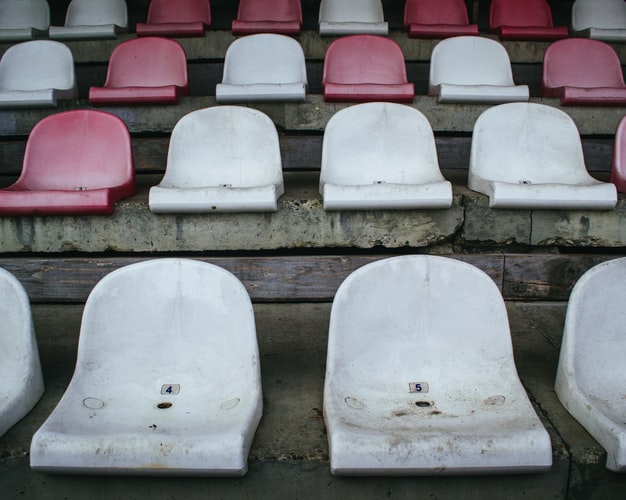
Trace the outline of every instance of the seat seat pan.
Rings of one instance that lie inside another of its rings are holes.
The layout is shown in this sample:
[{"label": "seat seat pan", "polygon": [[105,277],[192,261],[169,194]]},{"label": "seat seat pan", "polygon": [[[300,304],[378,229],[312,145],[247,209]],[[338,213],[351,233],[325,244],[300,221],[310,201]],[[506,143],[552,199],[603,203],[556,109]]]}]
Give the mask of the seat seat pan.
[{"label": "seat seat pan", "polygon": [[216,85],[216,100],[220,103],[229,103],[277,101],[286,102],[304,102],[306,99],[306,84],[302,82],[284,84],[274,83],[263,83],[239,85],[220,83]]},{"label": "seat seat pan", "polygon": [[59,40],[66,39],[99,39],[116,38],[119,33],[125,31],[125,30],[114,24],[102,24],[104,25],[82,26],[51,26],[49,29],[49,38]]},{"label": "seat seat pan", "polygon": [[550,27],[504,26],[500,26],[497,31],[501,40],[541,40],[545,41],[556,40],[569,37],[569,31],[567,27]]},{"label": "seat seat pan", "polygon": [[478,36],[479,32],[477,24],[466,25],[444,24],[425,24],[411,23],[408,27],[408,32],[410,37],[421,38],[444,38],[458,36]]},{"label": "seat seat pan", "polygon": [[34,191],[0,190],[0,215],[65,215],[88,214],[112,214],[114,202],[117,198],[132,195],[135,189],[124,188],[118,191],[130,191],[118,197],[114,196],[115,188],[101,188],[103,189],[69,191],[49,190]]},{"label": "seat seat pan", "polygon": [[206,28],[204,23],[199,21],[200,22],[176,23],[172,22],[168,23],[137,23],[136,28],[137,36],[155,36],[178,37],[189,37],[204,36]]},{"label": "seat seat pan", "polygon": [[500,85],[462,85],[442,83],[439,87],[439,102],[446,103],[465,103],[470,102],[489,103],[493,104],[497,103],[512,102],[526,102],[529,98],[529,89],[527,85],[504,86]]},{"label": "seat seat pan", "polygon": [[407,103],[414,100],[414,83],[386,84],[365,83],[363,84],[349,84],[326,82],[324,85],[324,99],[328,101],[338,101],[363,102],[379,100],[383,101]]},{"label": "seat seat pan", "polygon": [[623,106],[626,105],[626,87],[622,88],[606,87],[589,88],[569,87],[561,87],[557,93],[561,98],[561,104],[566,105],[607,105],[612,106],[619,105]]},{"label": "seat seat pan", "polygon": [[261,33],[270,33],[290,35],[298,35],[301,31],[301,23],[297,21],[248,21],[232,20],[232,31],[234,35],[245,35]]},{"label": "seat seat pan", "polygon": [[363,34],[384,35],[388,35],[388,23],[384,22],[380,22],[376,23],[372,22],[358,22],[354,21],[348,22],[339,22],[321,21],[319,24],[319,31],[321,36],[336,36],[356,34]]},{"label": "seat seat pan", "polygon": [[94,105],[115,105],[138,104],[176,104],[178,101],[179,88],[174,85],[165,85],[167,86],[149,87],[141,87],[137,86],[116,88],[104,87],[91,87],[89,91],[89,102]]}]

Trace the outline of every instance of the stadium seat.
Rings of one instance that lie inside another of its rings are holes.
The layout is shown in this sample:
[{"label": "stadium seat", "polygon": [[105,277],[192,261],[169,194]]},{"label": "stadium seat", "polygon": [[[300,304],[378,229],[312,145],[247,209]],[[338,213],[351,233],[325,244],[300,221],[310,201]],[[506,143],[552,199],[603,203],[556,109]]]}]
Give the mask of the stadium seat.
[{"label": "stadium seat", "polygon": [[405,62],[402,50],[396,42],[388,38],[374,35],[351,35],[334,40],[327,49],[325,56],[322,81],[325,101],[345,101],[358,102],[379,101],[412,102],[414,98],[414,84],[407,81]]},{"label": "stadium seat", "polygon": [[46,0],[0,0],[0,43],[24,41],[29,40],[38,36],[43,36],[47,35],[50,23],[50,15],[49,6]]},{"label": "stadium seat", "polygon": [[211,9],[209,0],[179,0],[175,2],[168,0],[151,0],[146,23],[136,23],[136,30],[137,36],[168,36],[175,37],[204,36],[205,32],[211,24]]},{"label": "stadium seat", "polygon": [[94,110],[74,110],[51,115],[38,122],[32,130],[27,141],[22,171],[18,180],[8,188],[0,189],[0,215],[55,215],[112,214],[116,200],[135,194],[135,177],[129,132],[123,121],[112,114]]},{"label": "stadium seat", "polygon": [[626,87],[619,58],[614,49],[606,43],[600,41],[578,38],[571,38],[566,40],[560,40],[549,45],[544,54],[541,90],[544,97],[559,97],[562,105],[601,105],[622,106],[626,105]]},{"label": "stadium seat", "polygon": [[67,390],[52,413],[35,434],[31,443],[30,466],[37,471],[60,473],[99,474],[241,476],[247,472],[247,455],[262,412],[262,396],[258,350],[253,309],[245,288],[234,275],[214,265],[187,259],[155,259],[126,266],[107,275],[95,286],[88,298],[83,313],[75,371]]},{"label": "stadium seat", "polygon": [[564,26],[553,27],[552,14],[547,0],[491,0],[489,23],[490,31],[498,34],[501,40],[535,40],[544,41],[555,40],[568,37],[569,32],[568,27]]},{"label": "stadium seat", "polygon": [[225,57],[223,78],[222,82],[216,85],[216,99],[218,103],[238,103],[254,101],[270,101],[289,102],[306,101],[307,73],[304,53],[299,43],[291,37],[275,34],[257,34],[236,39],[228,48]]},{"label": "stadium seat", "polygon": [[58,99],[74,99],[78,97],[73,57],[69,48],[60,42],[48,40],[32,40],[10,46],[5,52],[0,60],[0,108],[39,107],[56,107]]},{"label": "stadium seat", "polygon": [[626,193],[626,117],[622,117],[617,127],[615,135],[610,180],[616,187],[619,193]]},{"label": "stadium seat", "polygon": [[44,391],[44,385],[33,324],[29,299],[21,283],[9,272],[0,268],[0,315],[3,319],[0,323],[0,375],[2,382],[0,389],[0,437],[30,411],[41,397]]},{"label": "stadium seat", "polygon": [[181,44],[171,39],[155,37],[143,37],[126,41],[117,45],[111,54],[104,87],[91,87],[89,93],[89,102],[94,105],[170,104],[176,104],[180,95],[189,95],[186,54]]},{"label": "stadium seat", "polygon": [[518,377],[514,361],[506,309],[502,296],[492,279],[472,265],[446,257],[412,255],[384,259],[364,266],[352,273],[340,286],[333,301],[330,320],[323,411],[328,436],[331,472],[336,475],[428,475],[533,472],[548,470],[553,462],[550,438],[534,410]]},{"label": "stadium seat", "polygon": [[484,37],[472,36],[459,36],[440,41],[433,49],[431,57],[429,84],[429,94],[438,96],[441,103],[498,103],[514,101],[529,101],[529,89],[527,85],[514,85],[510,60],[506,50],[498,41]]},{"label": "stadium seat", "polygon": [[622,0],[576,0],[572,6],[571,17],[572,35],[610,42],[621,42],[626,41],[626,3]]},{"label": "stadium seat", "polygon": [[388,35],[388,23],[384,21],[383,7],[381,0],[359,0],[347,2],[343,0],[321,0],[319,10],[319,33],[323,36],[336,36],[356,34]]},{"label": "stadium seat", "polygon": [[559,400],[568,411],[607,451],[606,468],[616,472],[626,472],[626,399],[623,394],[626,383],[626,311],[624,307],[626,274],[626,258],[618,258],[597,265],[589,270],[578,280],[569,298],[555,386]]},{"label": "stadium seat", "polygon": [[118,34],[126,32],[128,28],[127,9],[125,0],[71,0],[67,10],[64,26],[51,26],[49,30],[49,37],[55,39],[93,39],[116,38]]},{"label": "stadium seat", "polygon": [[469,24],[468,12],[464,0],[406,0],[404,14],[404,26],[410,37],[419,38],[445,38],[466,35],[479,35],[478,24]]},{"label": "stadium seat", "polygon": [[149,196],[149,208],[156,213],[191,213],[226,212],[276,211],[278,198],[284,191],[280,150],[276,128],[268,116],[255,109],[236,106],[218,106],[194,111],[182,117],[172,130],[165,174],[160,184],[151,188]]},{"label": "stadium seat", "polygon": [[326,124],[323,142],[320,183],[319,187],[325,210],[415,209],[420,208],[450,208],[452,201],[452,186],[440,173],[433,132],[427,119],[420,111],[408,106],[392,103],[375,102],[355,105],[336,112]]},{"label": "stadium seat", "polygon": [[232,33],[235,35],[247,35],[261,33],[272,33],[288,35],[296,35],[300,33],[302,24],[302,13],[300,0],[240,0],[238,10],[237,18],[232,21]]},{"label": "stadium seat", "polygon": [[572,119],[564,112],[554,107],[533,103],[508,103],[492,107],[483,112],[475,123],[472,138],[468,183],[469,188],[489,196],[489,206],[495,208],[602,210],[614,208],[618,199],[614,184],[597,181],[589,175],[585,166],[580,136]]}]

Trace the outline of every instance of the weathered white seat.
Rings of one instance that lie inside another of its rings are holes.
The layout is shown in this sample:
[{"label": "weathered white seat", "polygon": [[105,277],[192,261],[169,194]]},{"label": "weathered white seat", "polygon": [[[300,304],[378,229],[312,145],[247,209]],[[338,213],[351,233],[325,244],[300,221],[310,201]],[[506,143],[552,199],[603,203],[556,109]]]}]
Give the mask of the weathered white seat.
[{"label": "weathered white seat", "polygon": [[0,375],[2,382],[0,389],[0,437],[33,408],[44,392],[44,385],[32,319],[29,299],[23,287],[13,275],[4,269],[0,269],[0,316],[2,320],[0,324]]},{"label": "weathered white seat", "polygon": [[580,136],[572,119],[565,112],[550,106],[532,103],[508,103],[489,108],[480,115],[474,126],[471,149],[468,182],[469,188],[489,196],[489,206],[497,208],[558,209],[590,209],[601,210],[613,208],[618,200],[615,185],[598,181],[589,175],[585,166]]},{"label": "weathered white seat", "polygon": [[0,42],[12,42],[29,40],[37,36],[47,35],[50,23],[50,17],[49,6],[46,0],[0,0]]},{"label": "weathered white seat", "polygon": [[508,320],[503,299],[493,280],[476,267],[450,258],[412,255],[381,260],[358,269],[343,282],[336,294],[331,311],[324,396],[324,415],[329,441],[331,472],[338,475],[464,474],[545,471],[551,466],[552,456],[550,439],[535,412],[519,380],[514,363]]},{"label": "weathered white seat", "polygon": [[214,265],[186,259],[157,259],[127,266],[109,274],[96,285],[87,300],[83,314],[75,372],[66,392],[50,416],[35,434],[31,443],[30,464],[33,469],[49,472],[96,474],[183,475],[242,475],[246,473],[249,448],[262,412],[262,399],[258,351],[253,310],[249,297],[241,282],[230,273]]},{"label": "weathered white seat", "polygon": [[621,42],[626,40],[626,5],[623,0],[576,0],[572,6],[571,21],[573,35],[580,36],[610,42]]},{"label": "weathered white seat", "polygon": [[174,128],[171,136],[165,175],[160,184],[150,189],[149,200],[150,211],[161,213],[181,213],[271,211],[277,210],[277,199],[284,191],[281,159],[277,132],[275,126],[268,116],[256,109],[234,106],[219,106],[194,111],[182,117]]},{"label": "weathered white seat", "polygon": [[291,37],[277,34],[257,34],[239,38],[230,44],[225,55],[223,79],[216,87],[216,100],[220,103],[239,103],[253,101],[270,101],[293,102],[304,101],[306,97],[307,77],[304,53],[299,43]]},{"label": "weathered white seat", "polygon": [[126,32],[128,28],[127,6],[125,0],[72,0],[67,8],[65,26],[50,26],[49,35],[51,39],[91,39],[116,38],[118,34]]},{"label": "weathered white seat", "polygon": [[568,304],[555,387],[559,399],[564,406],[607,451],[606,467],[612,471],[626,472],[626,399],[625,395],[626,379],[626,311],[624,307],[626,274],[626,258],[620,258],[599,264],[585,273],[576,284],[571,293]]},{"label": "weathered white seat", "polygon": [[78,97],[73,57],[69,48],[60,42],[48,40],[32,40],[9,47],[0,60],[0,108],[13,107],[56,107],[58,99],[70,99]]},{"label": "weathered white seat", "polygon": [[512,74],[510,60],[505,48],[496,40],[475,36],[459,36],[440,41],[433,50],[431,57],[429,85],[429,95],[439,95],[439,102],[465,103],[469,102],[494,103],[517,101],[529,101],[529,90],[527,85],[515,85]]},{"label": "weathered white seat", "polygon": [[392,103],[374,102],[355,105],[341,110],[334,114],[328,122],[324,134],[319,188],[326,210],[449,208],[452,202],[452,186],[440,173],[432,128],[424,115],[413,107]]},{"label": "weathered white seat", "polygon": [[384,21],[383,7],[381,0],[321,0],[319,11],[319,31],[321,36],[337,36],[355,34],[365,34],[388,35],[388,23]]}]

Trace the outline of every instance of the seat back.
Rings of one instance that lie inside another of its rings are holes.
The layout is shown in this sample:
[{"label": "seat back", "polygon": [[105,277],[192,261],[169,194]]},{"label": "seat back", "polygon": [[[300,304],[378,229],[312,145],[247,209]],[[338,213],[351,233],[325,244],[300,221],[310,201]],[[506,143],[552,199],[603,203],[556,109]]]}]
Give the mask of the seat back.
[{"label": "seat back", "polygon": [[49,6],[46,0],[0,0],[0,30],[7,29],[12,29],[33,28],[44,31],[48,29],[50,24],[50,17]]},{"label": "seat back", "polygon": [[74,110],[51,115],[41,120],[32,130],[27,141],[22,172],[20,178],[12,187],[16,190],[77,190],[96,189],[119,186],[134,181],[134,171],[129,131],[124,122],[116,116],[109,113],[93,110]]},{"label": "seat back", "polygon": [[510,60],[505,48],[497,41],[483,37],[473,36],[460,36],[446,39],[439,42],[432,51],[429,82],[432,87],[443,83],[459,85],[479,85],[514,86]]},{"label": "seat back", "polygon": [[613,29],[621,29],[626,30],[626,3],[622,0],[576,0],[572,6],[571,21],[573,31],[581,31],[590,28]]},{"label": "seat back", "polygon": [[234,85],[248,85],[266,83],[278,84],[299,83],[307,83],[307,76],[304,52],[299,43],[294,39],[285,35],[271,34],[257,34],[238,38],[227,49],[224,62],[224,71],[222,83]]},{"label": "seat back", "polygon": [[116,46],[110,57],[105,87],[113,88],[134,87],[155,87],[173,85],[184,89],[188,88],[187,64],[185,51],[179,43],[173,40],[159,37],[146,37],[142,38],[131,39]]},{"label": "seat back", "polygon": [[340,185],[369,185],[380,182],[403,184],[418,184],[443,180],[439,168],[434,138],[431,126],[425,116],[417,110],[408,106],[393,103],[373,102],[353,106],[340,110],[329,120],[324,133],[321,166],[320,184],[330,183]]},{"label": "seat back", "polygon": [[320,2],[319,15],[319,22],[344,23],[352,22],[367,23],[384,23],[384,16],[382,2],[379,0],[357,0],[357,2],[347,2],[340,0],[323,0]]},{"label": "seat back", "polygon": [[160,185],[166,187],[190,188],[226,185],[235,188],[254,187],[282,183],[282,168],[278,136],[275,126],[269,117],[260,111],[250,108],[235,106],[218,106],[194,111],[182,117],[172,130],[165,175]]},{"label": "seat back", "polygon": [[247,22],[269,21],[280,22],[286,22],[295,21],[302,24],[302,13],[300,0],[240,0],[238,9],[237,20]]},{"label": "seat back", "polygon": [[95,26],[112,24],[121,27],[128,27],[127,7],[125,0],[109,0],[105,1],[99,0],[72,0],[68,6],[66,14],[65,27],[78,26]]},{"label": "seat back", "polygon": [[554,42],[545,50],[543,64],[542,87],[543,95],[549,95],[551,89],[556,89],[562,87],[572,87],[589,88],[604,87],[621,88],[625,87],[621,66],[618,55],[611,46],[601,41],[578,38],[571,38]]},{"label": "seat back", "polygon": [[462,25],[470,24],[467,9],[464,0],[407,0],[405,4],[404,17],[404,26],[406,27],[412,23],[421,24],[439,24]]},{"label": "seat back", "polygon": [[175,3],[170,0],[151,0],[146,21],[150,24],[173,23],[181,23],[202,22],[208,27],[211,23],[211,10],[209,0],[177,0]]},{"label": "seat back", "polygon": [[398,84],[407,83],[406,69],[403,53],[397,42],[385,37],[374,35],[361,34],[343,37],[333,41],[327,49],[324,61],[323,76],[323,83],[352,84],[370,83],[375,84]]},{"label": "seat back", "polygon": [[622,193],[626,193],[626,117],[622,117],[618,124],[615,135],[614,140],[613,154],[611,168],[611,174],[610,181],[616,185],[618,191]]},{"label": "seat back", "polygon": [[552,27],[553,23],[551,10],[547,0],[491,0],[489,25],[490,29],[496,29],[502,26],[531,27]]},{"label": "seat back", "polygon": [[23,91],[47,89],[75,89],[76,83],[73,56],[69,48],[62,43],[49,40],[33,40],[10,46],[0,60],[0,91],[15,90]]}]

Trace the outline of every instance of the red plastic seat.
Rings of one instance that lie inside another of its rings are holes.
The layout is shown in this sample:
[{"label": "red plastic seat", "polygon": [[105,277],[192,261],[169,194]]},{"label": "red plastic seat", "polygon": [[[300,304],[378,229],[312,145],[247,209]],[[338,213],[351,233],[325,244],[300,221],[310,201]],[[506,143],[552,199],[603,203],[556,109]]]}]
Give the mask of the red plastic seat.
[{"label": "red plastic seat", "polygon": [[302,13],[300,0],[240,0],[239,5],[237,18],[232,22],[232,31],[234,35],[244,35],[260,33],[272,33],[290,35],[296,35],[300,33],[302,22]]},{"label": "red plastic seat", "polygon": [[134,169],[129,132],[124,122],[113,114],[95,110],[75,110],[47,116],[34,126],[27,141],[21,175],[13,185],[0,191],[0,215],[53,215],[112,214],[115,201],[136,193]]},{"label": "red plastic seat", "polygon": [[324,100],[330,101],[370,102],[375,101],[412,102],[414,98],[414,84],[407,81],[405,62],[401,47],[391,39],[375,35],[353,35],[337,39],[331,43],[326,52],[323,71]]},{"label": "red plastic seat", "polygon": [[542,96],[547,97],[560,97],[562,105],[626,105],[626,88],[618,55],[611,46],[603,42],[588,39],[576,38],[571,38],[552,43],[546,50],[544,54],[542,84]]},{"label": "red plastic seat", "polygon": [[89,102],[94,105],[160,104],[176,104],[179,96],[188,94],[188,81],[185,49],[177,42],[168,38],[146,37],[129,40],[118,45],[111,54],[104,87],[91,87],[89,93]]},{"label": "red plastic seat", "polygon": [[614,140],[614,145],[610,180],[616,187],[619,193],[626,193],[626,115],[620,121],[617,127]]},{"label": "red plastic seat", "polygon": [[568,37],[568,30],[567,26],[553,27],[552,14],[547,0],[491,0],[489,27],[492,32],[498,33],[501,40],[556,40]]},{"label": "red plastic seat", "polygon": [[171,36],[175,37],[198,36],[204,36],[206,29],[211,25],[211,10],[209,0],[179,0],[175,2],[168,0],[151,0],[146,23],[137,23],[136,28],[137,36]]},{"label": "red plastic seat", "polygon": [[410,37],[421,38],[444,38],[465,35],[478,35],[478,24],[469,24],[469,20],[466,6],[464,0],[406,0],[404,15],[404,25]]}]

